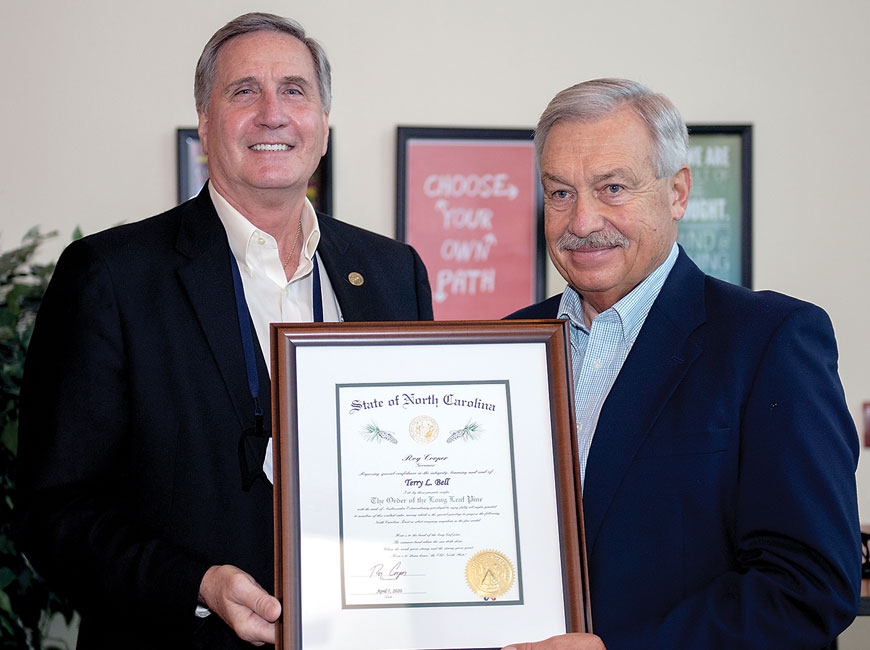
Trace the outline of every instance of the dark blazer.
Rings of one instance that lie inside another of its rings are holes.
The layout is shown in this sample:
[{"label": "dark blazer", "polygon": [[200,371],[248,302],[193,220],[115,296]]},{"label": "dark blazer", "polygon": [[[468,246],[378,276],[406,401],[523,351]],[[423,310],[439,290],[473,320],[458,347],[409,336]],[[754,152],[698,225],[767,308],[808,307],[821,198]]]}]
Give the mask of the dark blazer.
[{"label": "dark blazer", "polygon": [[[243,488],[239,454],[241,433],[252,430],[254,419],[234,295],[229,244],[206,189],[197,197],[157,217],[115,228],[74,242],[63,252],[42,303],[27,357],[21,403],[19,475],[23,541],[29,559],[58,589],[71,595],[82,615],[78,648],[245,648],[217,616],[194,618],[199,585],[207,566],[230,563],[248,572],[267,590],[273,589],[272,490],[265,479]],[[318,249],[346,321],[432,319],[431,296],[426,271],[418,255],[409,246],[320,215],[321,240]],[[258,359],[262,404],[269,427],[269,377],[262,353]],[[349,272],[361,273],[365,282],[358,287],[347,280]]]},{"label": "dark blazer", "polygon": [[[588,459],[583,500],[594,628],[610,650],[820,649],[832,641],[856,614],[860,580],[859,533],[855,476],[859,441],[838,376],[836,343],[830,320],[820,308],[773,292],[754,292],[705,276],[682,250],[603,406]],[[512,318],[556,318],[560,296],[512,314]]]}]

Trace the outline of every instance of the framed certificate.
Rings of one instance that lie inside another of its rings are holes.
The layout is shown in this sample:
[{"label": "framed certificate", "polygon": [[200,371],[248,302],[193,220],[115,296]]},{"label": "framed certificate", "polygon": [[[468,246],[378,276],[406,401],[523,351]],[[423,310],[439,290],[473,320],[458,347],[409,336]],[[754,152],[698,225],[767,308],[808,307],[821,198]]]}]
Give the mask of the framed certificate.
[{"label": "framed certificate", "polygon": [[272,328],[273,447],[274,451],[276,592],[284,608],[278,628],[278,647],[290,650],[485,649],[572,632],[591,631],[576,447],[567,328],[562,320],[273,324]]}]

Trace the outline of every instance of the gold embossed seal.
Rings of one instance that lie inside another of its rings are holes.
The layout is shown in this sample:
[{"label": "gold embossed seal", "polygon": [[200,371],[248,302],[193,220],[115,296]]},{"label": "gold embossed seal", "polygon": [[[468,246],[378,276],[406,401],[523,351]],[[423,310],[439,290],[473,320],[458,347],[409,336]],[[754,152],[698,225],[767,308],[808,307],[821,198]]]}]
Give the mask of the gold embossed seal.
[{"label": "gold embossed seal", "polygon": [[466,580],[473,593],[487,600],[493,600],[506,594],[512,588],[515,578],[515,570],[507,556],[497,551],[491,549],[478,552],[469,559],[466,565]]},{"label": "gold embossed seal", "polygon": [[426,415],[418,415],[412,419],[409,425],[409,433],[412,439],[419,443],[430,443],[436,440],[439,434],[439,426],[436,420],[430,416]]}]

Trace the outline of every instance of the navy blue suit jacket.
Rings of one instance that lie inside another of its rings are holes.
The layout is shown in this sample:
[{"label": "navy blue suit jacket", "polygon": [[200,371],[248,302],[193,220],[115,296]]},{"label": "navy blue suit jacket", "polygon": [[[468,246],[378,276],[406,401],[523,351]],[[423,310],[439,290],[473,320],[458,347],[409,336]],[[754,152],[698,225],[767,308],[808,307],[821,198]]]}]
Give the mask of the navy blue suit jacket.
[{"label": "navy blue suit jacket", "polygon": [[[831,642],[856,614],[860,576],[860,545],[855,476],[859,441],[838,376],[836,343],[829,318],[819,307],[773,292],[754,292],[705,276],[682,250],[602,408],[587,462],[583,501],[590,581],[593,626],[610,650],[669,650],[798,649],[817,650]],[[560,295],[513,314],[512,318],[556,318]]]},{"label": "navy blue suit jacket", "polygon": [[[25,550],[36,566],[61,590],[71,595],[82,614],[78,648],[246,648],[215,615],[203,620],[194,617],[199,585],[207,566],[230,563],[248,572],[269,591],[273,587],[272,490],[263,479],[244,489],[238,451],[241,434],[254,428],[253,401],[248,387],[231,272],[231,255],[226,234],[205,189],[197,197],[161,215],[90,236],[73,243],[63,252],[42,303],[27,358],[21,404],[19,474]],[[319,252],[346,321],[432,319],[431,296],[425,266],[411,247],[321,215]],[[261,401],[269,425],[269,378],[263,354],[258,355]],[[347,281],[350,271],[363,275],[361,287]]]}]

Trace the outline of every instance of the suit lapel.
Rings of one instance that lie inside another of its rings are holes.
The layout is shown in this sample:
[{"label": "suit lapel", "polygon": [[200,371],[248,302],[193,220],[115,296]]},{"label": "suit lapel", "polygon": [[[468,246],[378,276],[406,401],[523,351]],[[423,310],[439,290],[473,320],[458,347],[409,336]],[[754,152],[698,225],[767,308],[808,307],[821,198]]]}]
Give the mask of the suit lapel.
[{"label": "suit lapel", "polygon": [[[242,430],[253,427],[253,407],[241,342],[230,262],[230,251],[225,232],[205,188],[197,198],[187,204],[188,210],[182,215],[176,247],[181,254],[189,258],[189,262],[179,268],[178,274],[216,362]],[[267,432],[270,418],[270,386],[265,361],[258,345],[255,345],[260,382],[260,403],[265,413]]]},{"label": "suit lapel", "polygon": [[[333,218],[318,215],[321,237],[317,250],[322,260],[340,307],[343,319],[347,321],[374,321],[383,319],[383,315],[377,313],[374,307],[377,303],[371,292],[375,290],[375,283],[368,282],[365,259],[359,247],[352,246],[350,241],[340,232],[340,226]],[[361,284],[351,281],[358,277],[363,280]]]},{"label": "suit lapel", "polygon": [[658,416],[681,382],[690,366],[702,350],[691,338],[691,334],[705,319],[703,274],[681,251],[680,255],[645,321],[640,333],[603,406],[588,457],[584,487],[584,521],[588,547],[592,551],[601,525],[624,476]]}]

